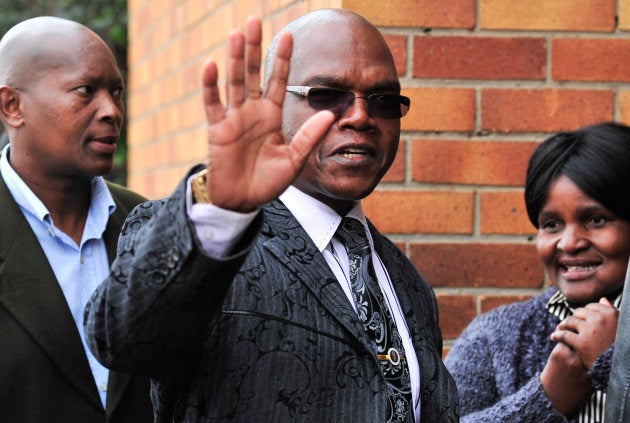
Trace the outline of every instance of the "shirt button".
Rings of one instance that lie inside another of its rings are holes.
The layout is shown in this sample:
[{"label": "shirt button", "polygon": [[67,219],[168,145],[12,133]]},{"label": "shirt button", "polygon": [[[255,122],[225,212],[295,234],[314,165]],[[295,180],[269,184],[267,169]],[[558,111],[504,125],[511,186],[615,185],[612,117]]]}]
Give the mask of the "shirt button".
[{"label": "shirt button", "polygon": [[167,267],[172,269],[173,268],[176,266],[178,259],[178,254],[176,253],[175,253],[168,255],[166,258],[166,263]]},{"label": "shirt button", "polygon": [[81,264],[85,263],[85,256],[83,254],[80,256],[80,260]]},{"label": "shirt button", "polygon": [[104,392],[107,392],[107,383],[100,383],[99,385],[99,389]]},{"label": "shirt button", "polygon": [[207,229],[204,229],[203,234],[204,238],[208,239],[212,239],[214,237],[214,233],[213,229],[209,228],[205,228]]}]

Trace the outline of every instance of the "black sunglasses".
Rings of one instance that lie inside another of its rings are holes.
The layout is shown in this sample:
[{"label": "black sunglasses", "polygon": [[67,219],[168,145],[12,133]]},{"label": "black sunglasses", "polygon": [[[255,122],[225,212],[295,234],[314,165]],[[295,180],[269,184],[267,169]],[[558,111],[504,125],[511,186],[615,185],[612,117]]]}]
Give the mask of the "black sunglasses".
[{"label": "black sunglasses", "polygon": [[287,91],[307,98],[309,106],[316,110],[328,110],[337,115],[343,115],[352,105],[356,98],[361,98],[365,100],[368,113],[372,116],[378,118],[391,119],[400,118],[406,115],[410,106],[410,98],[396,94],[371,94],[364,97],[358,97],[353,92],[338,89],[303,86],[286,86]]}]

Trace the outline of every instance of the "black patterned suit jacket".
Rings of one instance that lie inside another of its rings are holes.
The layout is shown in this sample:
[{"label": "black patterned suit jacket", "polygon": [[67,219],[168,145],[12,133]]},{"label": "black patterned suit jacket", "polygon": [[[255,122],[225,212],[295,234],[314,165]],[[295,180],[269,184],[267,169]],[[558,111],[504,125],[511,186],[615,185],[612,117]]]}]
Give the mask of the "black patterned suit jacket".
[{"label": "black patterned suit jacket", "polygon": [[[151,404],[149,397],[149,382],[147,378],[110,371],[108,386],[107,407],[103,408],[76,324],[47,258],[29,224],[0,175],[0,423],[146,423],[152,421]],[[118,208],[110,217],[104,235],[110,261],[115,257],[118,236],[125,218],[135,205],[143,201],[143,197],[112,184],[107,184]]]},{"label": "black patterned suit jacket", "polygon": [[[267,205],[252,227],[259,231],[249,232],[238,253],[221,261],[206,257],[200,252],[193,228],[185,213],[185,188],[183,182],[168,200],[149,202],[135,209],[126,221],[111,276],[96,292],[86,310],[86,330],[94,351],[107,367],[149,375],[153,380],[154,411],[158,422],[214,422],[223,421],[256,422],[383,422],[386,410],[385,381],[361,323],[323,257],[297,221],[280,201]],[[374,228],[370,227],[378,253],[388,270],[408,324],[421,368],[422,422],[458,422],[458,401],[456,387],[441,360],[442,342],[438,326],[436,301],[432,290],[402,253]]]}]

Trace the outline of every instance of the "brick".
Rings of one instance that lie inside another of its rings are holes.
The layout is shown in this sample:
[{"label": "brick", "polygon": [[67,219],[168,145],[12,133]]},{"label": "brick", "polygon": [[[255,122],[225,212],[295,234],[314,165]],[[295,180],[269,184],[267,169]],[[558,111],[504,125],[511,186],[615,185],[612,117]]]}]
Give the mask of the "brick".
[{"label": "brick", "polygon": [[[343,0],[309,0],[309,6],[311,10],[315,10],[323,8],[343,8]],[[285,0],[286,3],[290,3],[294,0]]]},{"label": "brick", "polygon": [[419,271],[429,282],[433,287],[486,287],[509,288],[541,288],[544,279],[542,266],[537,256],[535,245],[525,244],[491,243],[449,244],[413,244],[409,245],[409,257]]},{"label": "brick", "polygon": [[413,52],[413,76],[417,78],[439,78],[495,80],[511,79],[534,80],[541,80],[545,78],[546,51],[546,43],[543,38],[527,37],[486,37],[452,36],[438,37],[427,35],[414,37]]},{"label": "brick", "polygon": [[409,131],[415,130],[422,131],[446,131],[469,132],[473,131],[475,126],[475,90],[471,89],[426,88],[403,88],[403,94],[411,97],[411,106],[408,113],[401,121],[401,129]]},{"label": "brick", "polygon": [[536,233],[536,229],[528,219],[524,199],[523,190],[516,192],[482,192],[479,194],[480,198],[480,209],[481,235],[488,235],[498,234],[502,235],[531,235],[532,240]]},{"label": "brick", "polygon": [[425,27],[448,28],[463,28],[472,29],[475,23],[475,0],[453,0],[445,1],[423,0],[342,0],[343,8],[352,10],[362,15],[378,26]]},{"label": "brick", "polygon": [[[203,63],[198,61],[192,63],[185,68],[181,70],[179,77],[182,86],[181,90],[183,95],[189,95],[197,92],[201,90],[201,77],[203,69]],[[201,108],[202,103],[201,96],[199,96],[199,103]]]},{"label": "brick", "polygon": [[397,74],[402,77],[406,74],[407,48],[407,37],[399,35],[384,34],[385,41],[386,41],[392,53],[397,71]]},{"label": "brick", "polygon": [[264,1],[256,0],[233,0],[232,2],[235,15],[234,16],[234,21],[230,23],[235,27],[244,28],[246,21],[249,16],[256,16],[260,17],[264,16],[265,3],[269,3]]},{"label": "brick", "polygon": [[406,149],[406,144],[404,140],[401,140],[399,144],[398,150],[395,159],[390,168],[384,176],[380,182],[404,182],[405,178],[405,171]]},{"label": "brick", "polygon": [[473,229],[473,222],[474,200],[472,192],[394,191],[383,191],[377,190],[365,199],[362,203],[365,214],[383,233],[409,234],[414,233],[471,234]]},{"label": "brick", "polygon": [[489,311],[502,305],[508,304],[512,303],[525,301],[533,297],[529,295],[480,295],[481,308],[481,312],[485,313]]},{"label": "brick", "polygon": [[148,193],[151,192],[152,186],[151,182],[145,175],[141,175],[136,171],[129,171],[127,178],[127,187],[132,190],[150,199]]},{"label": "brick", "polygon": [[182,34],[183,54],[183,59],[186,63],[191,60],[195,57],[199,55],[203,50],[203,42],[202,38],[203,34],[203,25],[199,25]]},{"label": "brick", "polygon": [[564,130],[572,130],[578,127],[613,119],[613,95],[611,91],[599,90],[541,89],[536,90],[524,89],[484,89],[482,93],[482,129],[497,132],[554,132]]},{"label": "brick", "polygon": [[620,112],[620,122],[630,126],[630,91],[621,91],[618,95],[619,108]]},{"label": "brick", "polygon": [[293,2],[293,4],[284,8],[277,13],[271,15],[268,21],[268,30],[270,34],[274,34],[291,21],[305,14],[311,10],[309,6],[308,2]]},{"label": "brick", "polygon": [[523,185],[528,159],[537,144],[532,142],[471,141],[439,140],[419,139],[412,142],[412,177],[413,181],[440,183],[519,186]]},{"label": "brick", "polygon": [[447,339],[460,337],[461,333],[469,323],[477,315],[476,310],[476,301],[475,296],[465,295],[456,295],[436,294],[438,304],[439,314],[439,322],[442,333],[442,337]]},{"label": "brick", "polygon": [[184,176],[187,169],[184,167],[162,167],[157,169],[151,174],[151,178],[160,183],[154,183],[152,188],[148,193],[149,198],[161,198],[171,195],[177,185]]},{"label": "brick", "polygon": [[[150,117],[145,117],[136,119],[127,126],[128,130],[128,136],[127,141],[131,151],[137,146],[140,145],[153,138],[157,135],[156,128],[152,123],[153,123]],[[129,157],[128,162],[129,167],[132,168],[135,163]],[[131,154],[130,150],[129,154]]]},{"label": "brick", "polygon": [[184,2],[185,18],[186,16],[185,26],[189,29],[185,32],[190,32],[191,27],[203,20],[208,11],[213,9],[208,9],[207,2],[206,0],[185,0]]},{"label": "brick", "polygon": [[552,58],[552,76],[554,80],[563,81],[577,81],[630,82],[630,76],[630,39],[593,39],[571,38],[569,39],[553,39]]},{"label": "brick", "polygon": [[620,30],[630,31],[630,2],[626,0],[624,1],[619,1],[618,10],[618,26]]},{"label": "brick", "polygon": [[[223,43],[225,47],[229,33],[234,27],[235,20],[234,16],[236,12],[233,7],[220,7],[204,18],[200,25],[202,29],[202,49],[199,53],[211,52],[211,49]],[[223,66],[225,62],[222,58],[215,57],[213,50],[212,53],[212,58],[216,60],[219,65]]]},{"label": "brick", "polygon": [[208,149],[206,141],[207,133],[205,125],[200,126],[187,131],[179,131],[175,134],[172,143],[174,146],[169,163],[180,164],[188,164],[190,165],[205,162],[207,159]]},{"label": "brick", "polygon": [[576,4],[575,0],[521,0],[517,1],[511,0],[479,0],[479,20],[481,29],[542,30],[571,31],[602,31],[613,32],[615,25],[616,0],[583,0]]}]

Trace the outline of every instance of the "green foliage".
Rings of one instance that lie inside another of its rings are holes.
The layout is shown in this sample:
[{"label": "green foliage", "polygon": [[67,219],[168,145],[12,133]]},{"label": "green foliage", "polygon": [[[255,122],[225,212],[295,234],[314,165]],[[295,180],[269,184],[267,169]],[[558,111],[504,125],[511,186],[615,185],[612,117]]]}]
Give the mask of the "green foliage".
[{"label": "green foliage", "polygon": [[0,34],[4,34],[9,28],[21,21],[32,17],[46,15],[61,17],[77,21],[86,25],[96,32],[118,53],[126,50],[127,40],[127,0],[3,0],[2,9],[0,16]]},{"label": "green foliage", "polygon": [[[124,78],[126,78],[127,62],[127,0],[0,0],[0,36],[4,34],[14,25],[24,20],[38,16],[56,16],[80,22],[99,34],[110,47],[116,56]],[[123,129],[118,145],[114,168],[108,179],[124,185],[126,181],[126,128]],[[0,124],[0,134],[3,128]]]}]

